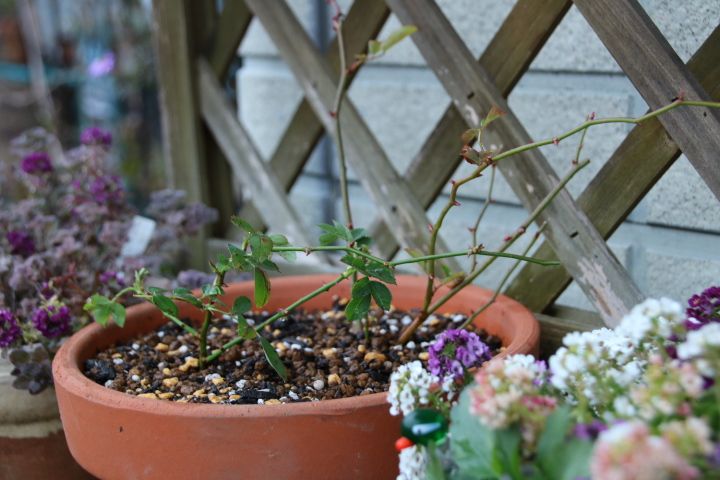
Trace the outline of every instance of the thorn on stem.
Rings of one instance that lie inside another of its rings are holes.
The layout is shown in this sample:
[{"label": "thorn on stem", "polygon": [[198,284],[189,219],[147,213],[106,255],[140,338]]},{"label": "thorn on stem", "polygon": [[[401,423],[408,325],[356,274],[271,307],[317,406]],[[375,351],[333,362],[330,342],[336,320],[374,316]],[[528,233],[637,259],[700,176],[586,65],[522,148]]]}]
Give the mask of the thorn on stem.
[{"label": "thorn on stem", "polygon": [[462,204],[459,201],[455,200],[453,202],[453,206],[459,206]]},{"label": "thorn on stem", "polygon": [[335,111],[330,110],[329,112],[328,112],[331,117],[332,118],[336,118],[337,116],[337,112]]},{"label": "thorn on stem", "polygon": [[560,142],[558,138],[557,137],[553,137],[552,142],[555,146],[559,145],[559,141]]},{"label": "thorn on stem", "polygon": [[430,223],[429,222],[427,226],[430,233],[433,233],[434,229],[433,225]]}]

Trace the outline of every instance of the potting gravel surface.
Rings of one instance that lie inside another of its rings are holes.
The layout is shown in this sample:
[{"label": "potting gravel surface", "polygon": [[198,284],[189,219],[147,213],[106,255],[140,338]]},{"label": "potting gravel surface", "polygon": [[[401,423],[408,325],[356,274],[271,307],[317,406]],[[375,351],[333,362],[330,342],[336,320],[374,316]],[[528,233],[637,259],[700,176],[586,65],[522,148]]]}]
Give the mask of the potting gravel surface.
[{"label": "potting gravel surface", "polygon": [[[198,339],[170,322],[159,329],[103,351],[85,362],[83,373],[94,381],[109,388],[137,396],[192,403],[236,404],[270,404],[334,399],[388,391],[390,374],[400,365],[416,360],[427,362],[427,347],[437,334],[448,328],[458,327],[467,317],[463,315],[431,315],[416,332],[414,339],[403,346],[395,344],[401,330],[411,322],[416,312],[370,310],[374,321],[371,327],[370,343],[366,344],[364,333],[357,322],[348,323],[343,312],[346,299],[336,300],[332,310],[321,312],[307,312],[299,310],[265,328],[261,334],[273,344],[288,370],[288,382],[284,383],[269,365],[258,342],[249,340],[227,351],[217,362],[198,368]],[[208,338],[208,351],[212,350],[234,338],[236,324],[231,320],[217,319],[211,328]],[[475,330],[495,354],[501,347],[500,339],[482,330]],[[252,325],[270,317],[269,312],[245,315]]]}]

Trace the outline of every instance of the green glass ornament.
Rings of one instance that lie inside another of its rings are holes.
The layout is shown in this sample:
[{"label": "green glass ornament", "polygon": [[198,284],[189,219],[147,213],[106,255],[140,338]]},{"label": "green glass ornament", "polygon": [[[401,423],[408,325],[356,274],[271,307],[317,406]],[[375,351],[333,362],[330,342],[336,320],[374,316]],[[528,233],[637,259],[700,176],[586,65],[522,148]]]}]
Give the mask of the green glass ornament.
[{"label": "green glass ornament", "polygon": [[440,412],[430,409],[417,409],[404,417],[401,426],[402,435],[417,444],[426,446],[432,442],[439,443],[445,439],[448,431],[448,423],[446,419]]}]

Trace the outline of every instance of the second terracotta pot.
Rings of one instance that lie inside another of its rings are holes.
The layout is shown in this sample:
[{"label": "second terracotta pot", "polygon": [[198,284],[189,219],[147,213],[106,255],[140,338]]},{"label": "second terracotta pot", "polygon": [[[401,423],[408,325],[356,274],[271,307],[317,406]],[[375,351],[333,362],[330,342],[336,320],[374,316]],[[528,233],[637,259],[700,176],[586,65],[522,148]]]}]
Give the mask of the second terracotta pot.
[{"label": "second terracotta pot", "polygon": [[[399,434],[399,418],[389,416],[385,393],[336,400],[275,405],[222,405],[186,404],[141,398],[104,388],[85,377],[81,370],[84,361],[112,344],[158,328],[166,321],[153,305],[145,304],[129,308],[126,328],[90,326],[77,333],[61,348],[52,366],[63,425],[71,452],[78,462],[91,473],[104,479],[172,478],[176,480],[202,478],[213,479],[358,478],[387,479],[397,476],[397,455],[392,445]],[[512,299],[501,297],[476,320],[478,325],[502,339],[505,349],[502,355],[513,353],[537,353],[539,326],[530,311]],[[274,278],[268,310],[279,309],[333,279],[331,274]],[[424,277],[398,276],[398,285],[392,288],[393,304],[400,309],[416,308],[421,302],[425,286]],[[473,286],[465,289],[445,305],[444,312],[469,314],[492,296],[490,291]],[[329,309],[334,295],[349,296],[349,282],[344,282],[307,303],[306,309]],[[252,283],[244,282],[227,287],[227,303],[239,295],[252,296]],[[181,306],[182,317],[197,317],[197,312],[186,306]]]}]

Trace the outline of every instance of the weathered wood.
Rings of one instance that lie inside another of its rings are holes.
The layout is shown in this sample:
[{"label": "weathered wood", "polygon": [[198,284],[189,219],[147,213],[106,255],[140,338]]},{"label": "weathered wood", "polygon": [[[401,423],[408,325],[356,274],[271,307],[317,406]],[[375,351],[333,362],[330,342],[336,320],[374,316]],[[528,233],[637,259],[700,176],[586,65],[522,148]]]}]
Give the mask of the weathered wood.
[{"label": "weathered wood", "polygon": [[[401,245],[426,251],[429,243],[428,221],[424,210],[402,177],[397,173],[380,145],[352,103],[346,98],[341,114],[349,164],[357,174],[361,183],[368,192],[387,223],[394,226],[393,234]],[[300,83],[307,99],[327,132],[335,134],[335,121],[331,113],[337,85],[328,65],[313,46],[307,34],[284,2],[265,2],[261,0],[247,0],[248,5],[261,22]],[[457,262],[446,262],[456,268]]]},{"label": "weathered wood", "polygon": [[590,331],[605,326],[599,316],[595,313],[575,308],[574,307],[552,307],[547,313],[534,313],[540,324],[540,358],[547,358],[553,354],[562,344],[562,340],[567,333],[578,331]]},{"label": "weathered wood", "polygon": [[[208,195],[207,185],[204,181],[205,171],[201,156],[204,149],[201,138],[201,125],[196,105],[194,101],[196,89],[191,58],[194,58],[189,40],[187,20],[187,3],[173,0],[153,0],[154,42],[157,73],[160,90],[159,100],[162,120],[165,173],[168,185],[185,191],[190,201],[207,201]],[[195,268],[205,268],[205,240],[202,233],[190,243],[191,263]]]},{"label": "weathered wood", "polygon": [[287,196],[275,177],[271,173],[253,143],[249,135],[238,121],[233,110],[226,102],[221,87],[210,66],[204,59],[197,60],[198,71],[200,106],[202,114],[214,137],[229,161],[236,177],[241,184],[244,191],[263,206],[260,212],[265,223],[272,229],[287,235],[296,244],[310,245],[311,243],[302,226],[299,215],[289,203]]},{"label": "weathered wood", "polygon": [[[271,169],[286,190],[290,190],[323,133],[323,127],[307,100],[303,99],[284,132],[276,150],[270,160]],[[368,41],[376,36],[389,15],[389,10],[383,0],[365,0],[361,2],[354,2],[347,14],[343,28],[344,43],[346,48],[347,58],[354,58],[355,54],[365,52]],[[329,47],[326,57],[335,81],[338,79],[339,61],[339,51],[336,38]],[[261,220],[253,203],[247,203],[243,207],[239,215],[254,225],[261,227]],[[354,73],[346,80],[351,84],[355,77]]]},{"label": "weathered wood", "polygon": [[[676,143],[670,138],[660,122],[655,118],[634,128],[579,197],[577,203],[586,213],[599,232],[606,238],[610,236],[681,153]],[[536,311],[543,311],[558,297],[572,280],[564,269],[546,270],[525,265],[505,293]],[[716,101],[720,100],[720,28],[716,28],[689,62],[687,67]],[[548,260],[553,259],[554,255],[549,245],[542,244],[534,256]]]},{"label": "weathered wood", "polygon": [[[472,54],[436,4],[430,0],[388,0],[388,5],[403,23],[417,25],[418,31],[412,38],[469,126],[476,127],[493,105],[508,113],[502,119],[493,123],[486,133],[486,144],[519,145],[530,143],[531,139],[485,70],[472,58]],[[545,235],[555,251],[599,312],[606,323],[613,324],[643,297],[626,271],[610,251],[605,242],[567,192],[563,190],[539,217],[538,221],[548,225]],[[531,150],[521,155],[498,163],[498,167],[525,207],[532,210],[560,180],[539,150]]]},{"label": "weathered wood", "polygon": [[[688,70],[647,14],[636,0],[576,0],[575,4],[645,100],[651,109],[659,108],[680,95],[692,100],[709,100],[710,96]],[[720,150],[720,113],[715,109],[701,108],[675,109],[660,117],[660,121],[716,197],[720,200],[720,162],[717,157]]]},{"label": "weathered wood", "polygon": [[[571,0],[548,0],[541,2],[534,0],[520,0],[515,5],[489,44],[479,61],[497,85],[503,96],[507,97],[570,7]],[[419,152],[411,162],[405,174],[409,184],[424,207],[428,208],[441,192],[460,162],[458,152],[462,145],[460,134],[466,127],[466,123],[454,106],[450,105],[441,118]],[[369,230],[377,248],[386,258],[391,256],[397,251],[397,245],[386,224],[379,217],[371,225]]]},{"label": "weathered wood", "polygon": [[218,78],[223,78],[226,74],[232,60],[235,56],[240,43],[249,25],[253,15],[242,0],[233,0],[231,1],[226,1],[218,20],[217,25],[207,57],[212,69]]}]

